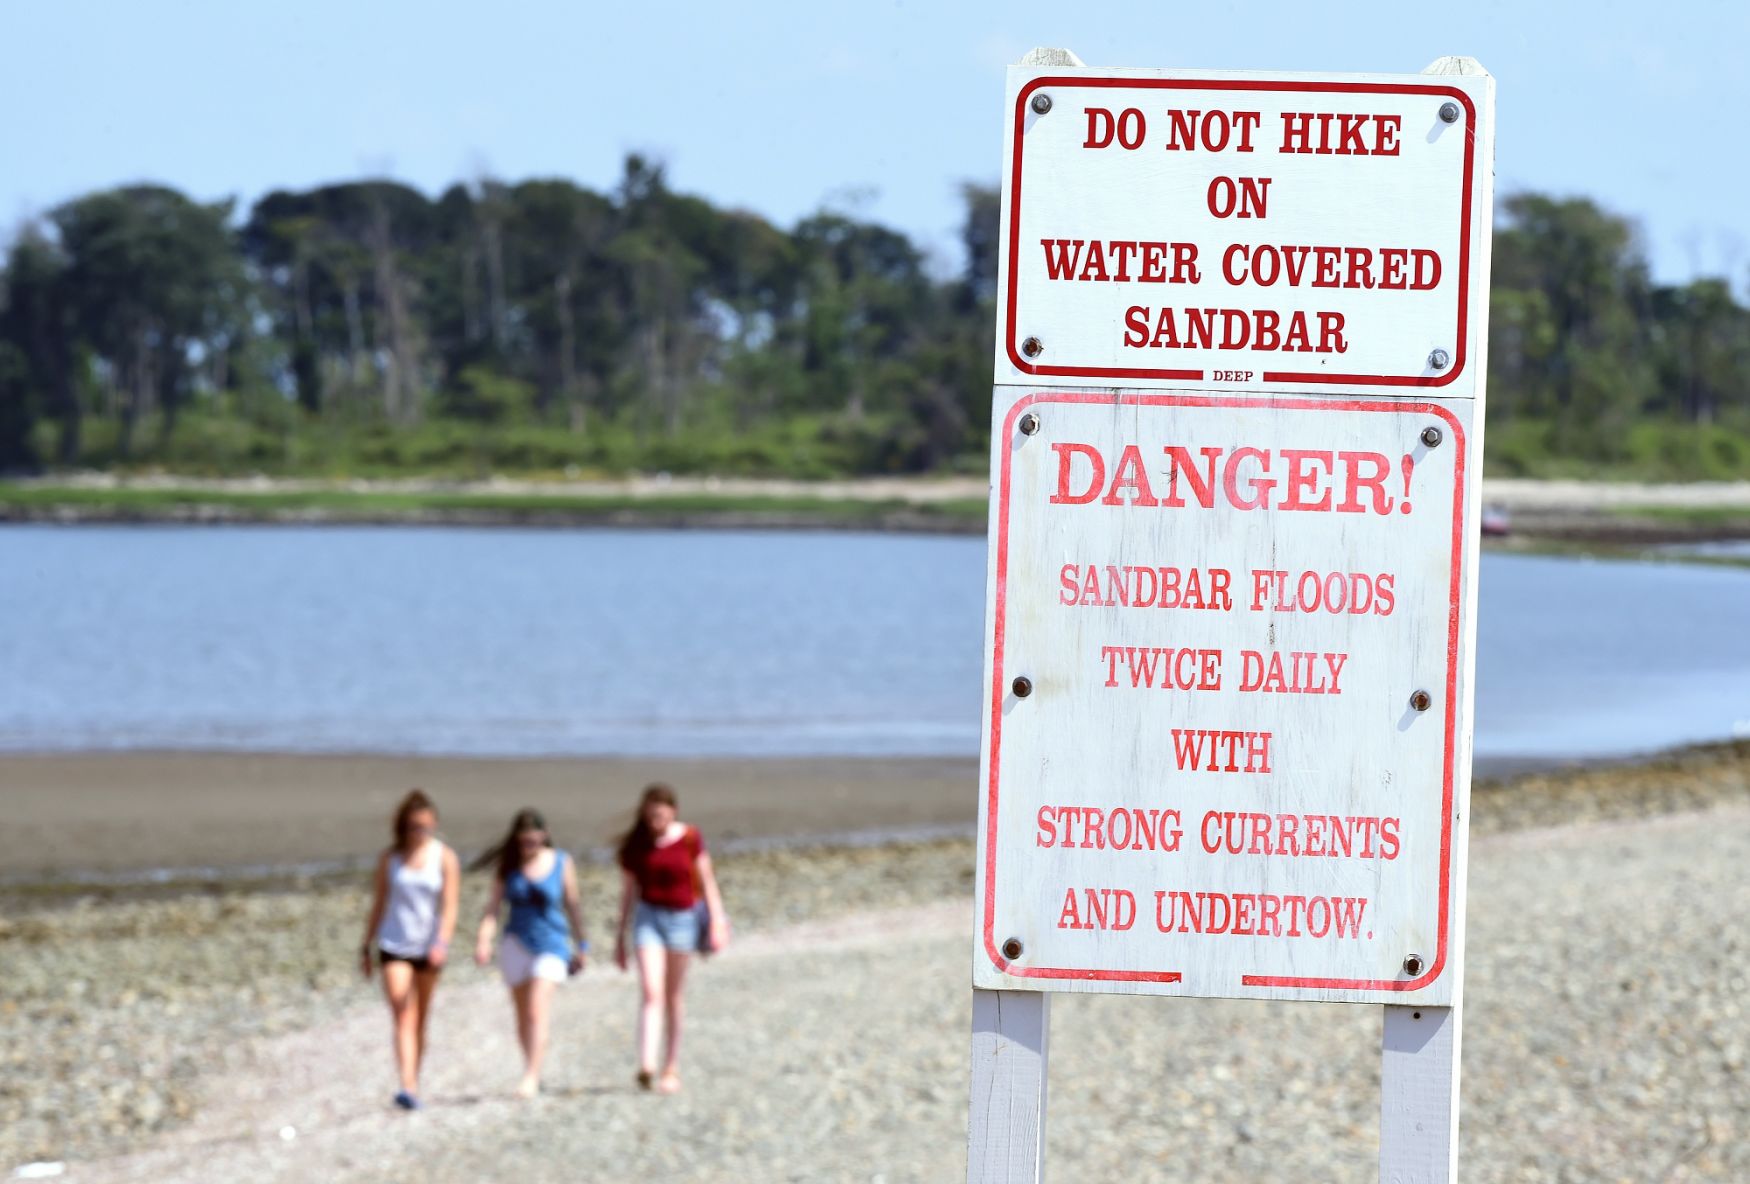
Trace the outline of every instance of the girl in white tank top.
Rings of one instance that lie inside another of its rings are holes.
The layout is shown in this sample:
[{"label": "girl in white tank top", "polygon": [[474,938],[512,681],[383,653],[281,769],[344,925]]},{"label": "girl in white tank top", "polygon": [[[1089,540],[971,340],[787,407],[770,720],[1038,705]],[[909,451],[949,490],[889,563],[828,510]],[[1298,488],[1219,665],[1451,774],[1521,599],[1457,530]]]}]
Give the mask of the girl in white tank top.
[{"label": "girl in white tank top", "polygon": [[417,867],[397,851],[391,851],[387,870],[389,891],[388,901],[376,933],[376,945],[382,955],[417,962],[427,962],[429,952],[438,939],[441,893],[445,881],[442,857],[446,847],[436,838],[427,840],[412,856]]},{"label": "girl in white tank top", "polygon": [[425,1049],[426,1022],[433,993],[455,928],[459,898],[460,865],[456,854],[436,836],[437,811],[425,793],[415,789],[404,798],[394,817],[396,843],[381,854],[376,868],[373,902],[360,952],[362,974],[368,979],[380,963],[385,996],[390,1006],[400,1087],[393,1100],[401,1109],[418,1110],[418,1076]]}]

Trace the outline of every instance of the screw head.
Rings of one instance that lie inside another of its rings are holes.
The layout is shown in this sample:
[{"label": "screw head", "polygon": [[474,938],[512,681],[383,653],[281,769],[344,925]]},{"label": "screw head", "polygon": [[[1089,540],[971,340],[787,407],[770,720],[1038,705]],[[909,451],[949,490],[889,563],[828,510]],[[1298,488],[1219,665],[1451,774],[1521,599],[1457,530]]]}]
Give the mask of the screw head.
[{"label": "screw head", "polygon": [[1052,109],[1053,102],[1049,94],[1041,92],[1033,96],[1030,104],[1033,111],[1039,115],[1044,115]]},{"label": "screw head", "polygon": [[1442,104],[1439,109],[1439,117],[1444,123],[1451,124],[1457,122],[1460,116],[1460,110],[1457,104],[1449,101]]},{"label": "screw head", "polygon": [[1404,973],[1412,977],[1420,976],[1424,968],[1424,960],[1420,954],[1413,953],[1405,957],[1403,964]]},{"label": "screw head", "polygon": [[1003,956],[1010,961],[1018,960],[1023,951],[1023,945],[1019,939],[1011,937],[1004,942],[1001,948]]},{"label": "screw head", "polygon": [[1429,448],[1433,448],[1439,446],[1443,439],[1443,434],[1439,428],[1434,426],[1428,426],[1421,432],[1420,437],[1423,444]]},{"label": "screw head", "polygon": [[1028,336],[1021,344],[1021,351],[1027,358],[1035,358],[1043,352],[1044,347],[1040,339],[1034,336]]},{"label": "screw head", "polygon": [[1032,693],[1033,685],[1029,677],[1023,675],[1015,678],[1011,685],[1014,695],[1018,698],[1026,698]]},{"label": "screw head", "polygon": [[1450,354],[1444,349],[1434,349],[1429,356],[1428,363],[1434,370],[1444,370],[1450,363]]},{"label": "screw head", "polygon": [[1432,701],[1430,694],[1426,691],[1420,689],[1412,693],[1409,700],[1411,707],[1418,712],[1425,712],[1430,708]]},{"label": "screw head", "polygon": [[1039,417],[1035,413],[1027,412],[1021,416],[1018,422],[1018,429],[1024,435],[1030,436],[1040,431],[1041,423]]}]

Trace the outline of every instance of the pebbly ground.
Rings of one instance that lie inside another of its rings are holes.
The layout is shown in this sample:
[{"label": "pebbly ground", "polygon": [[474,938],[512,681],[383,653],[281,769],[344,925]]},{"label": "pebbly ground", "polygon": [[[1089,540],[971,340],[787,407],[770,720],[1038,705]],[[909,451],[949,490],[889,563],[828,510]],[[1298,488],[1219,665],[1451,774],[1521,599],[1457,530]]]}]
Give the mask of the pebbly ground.
[{"label": "pebbly ground", "polygon": [[[778,929],[754,938],[699,976],[685,1093],[671,1100],[636,1093],[629,1080],[630,983],[597,973],[567,989],[558,1012],[550,1094],[530,1104],[508,1098],[517,1068],[506,1006],[494,984],[465,974],[447,986],[424,1114],[390,1112],[383,1017],[362,1005],[307,1031],[258,1044],[202,1085],[201,1116],[151,1151],[72,1168],[69,1180],[763,1180],[899,1181],[963,1179],[970,916],[958,901]],[[1468,1181],[1742,1181],[1750,1178],[1749,939],[1740,920],[1750,906],[1750,811],[1739,809],[1635,823],[1606,823],[1485,840],[1474,853],[1464,1079],[1463,1178]],[[1056,1179],[1198,1181],[1372,1180],[1376,1150],[1378,1011],[1373,1008],[1059,996],[1054,1000],[1049,1155]]]},{"label": "pebbly ground", "polygon": [[[547,1095],[529,1104],[508,1098],[518,1067],[504,994],[487,973],[458,966],[440,991],[425,1113],[394,1113],[384,1010],[344,967],[359,926],[355,888],[8,908],[0,950],[0,1174],[29,1159],[69,1160],[67,1180],[949,1180],[963,1177],[967,1070],[970,846],[942,843],[851,852],[785,853],[725,861],[724,880],[746,936],[696,979],[684,1094],[668,1100],[637,1093],[630,1083],[631,980],[598,966],[561,992]],[[1676,757],[1668,766],[1549,776],[1538,799],[1479,791],[1471,868],[1461,1177],[1468,1181],[1750,1181],[1750,805],[1741,753]],[[1372,1180],[1377,1137],[1379,1012],[1374,1008],[1060,996],[1054,1000],[1049,1155],[1056,1180]],[[245,951],[228,933],[268,935],[256,974],[238,973]],[[1551,809],[1586,822],[1528,828]]]}]

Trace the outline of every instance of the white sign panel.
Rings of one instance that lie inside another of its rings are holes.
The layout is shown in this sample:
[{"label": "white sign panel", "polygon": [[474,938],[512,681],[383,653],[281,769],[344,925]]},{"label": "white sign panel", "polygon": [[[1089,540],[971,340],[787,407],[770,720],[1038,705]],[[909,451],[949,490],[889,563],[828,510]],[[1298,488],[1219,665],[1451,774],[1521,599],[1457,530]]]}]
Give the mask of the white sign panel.
[{"label": "white sign panel", "polygon": [[1321,76],[1080,69],[1049,71],[1010,71],[996,372],[999,385],[1080,383],[1342,393],[1362,390],[1470,396],[1479,373],[1478,307],[1486,300],[1491,80],[1484,76]]},{"label": "white sign panel", "polygon": [[1205,391],[1003,388],[996,395],[975,985],[979,987],[1450,1004],[1455,988],[1467,785],[1474,441],[1472,400],[1348,390],[1264,398]]}]

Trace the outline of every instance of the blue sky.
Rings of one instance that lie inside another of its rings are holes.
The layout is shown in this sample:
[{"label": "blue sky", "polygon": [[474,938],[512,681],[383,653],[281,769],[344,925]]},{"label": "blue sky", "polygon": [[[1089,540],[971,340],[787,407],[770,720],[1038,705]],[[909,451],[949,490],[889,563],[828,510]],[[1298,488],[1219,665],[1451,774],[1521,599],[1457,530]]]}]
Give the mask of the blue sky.
[{"label": "blue sky", "polygon": [[1700,273],[1750,274],[1750,88],[1741,54],[1750,37],[1750,3],[1708,0],[1549,2],[1142,4],[1018,0],[1000,5],[918,0],[559,3],[456,4],[440,0],[309,0],[305,2],[0,0],[0,42],[9,50],[0,81],[0,228],[90,188],[149,178],[207,199],[383,174],[434,192],[458,178],[563,175],[596,187],[611,186],[629,149],[664,157],[675,186],[788,223],[828,203],[914,234],[946,267],[955,263],[960,181],[997,179],[1004,66],[1035,45],[1069,46],[1091,65],[1414,72],[1445,52],[1475,55],[1498,77],[1498,186],[1587,195],[1639,222],[1656,275],[1670,281]]}]

